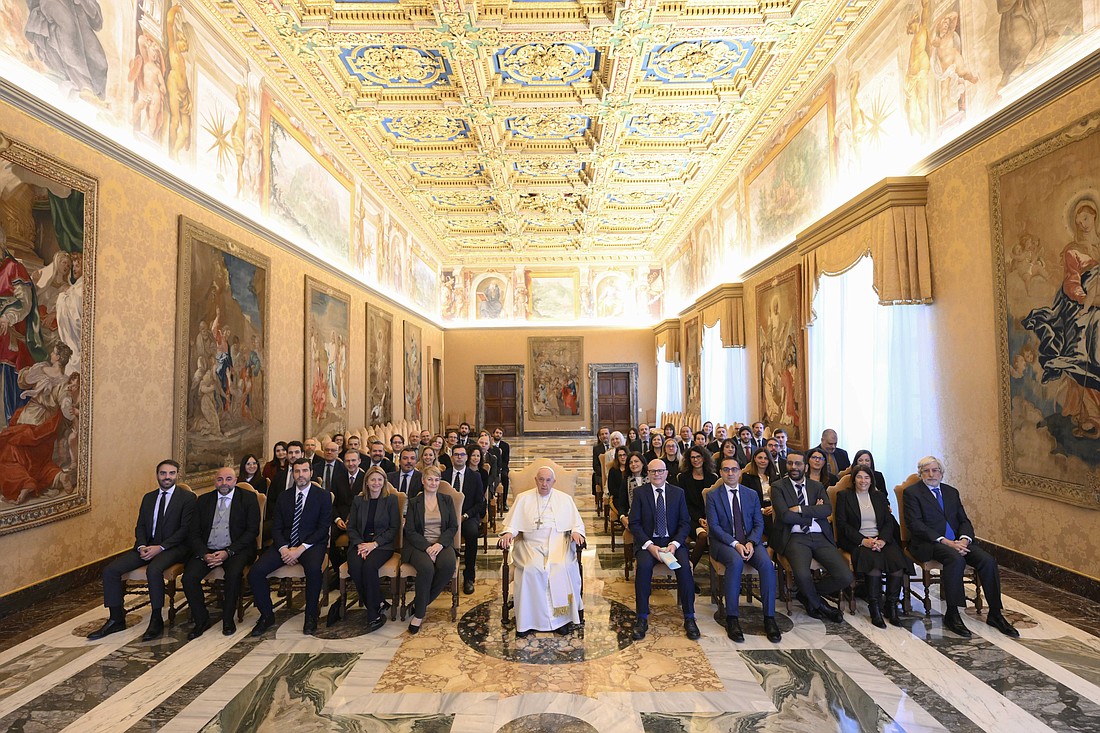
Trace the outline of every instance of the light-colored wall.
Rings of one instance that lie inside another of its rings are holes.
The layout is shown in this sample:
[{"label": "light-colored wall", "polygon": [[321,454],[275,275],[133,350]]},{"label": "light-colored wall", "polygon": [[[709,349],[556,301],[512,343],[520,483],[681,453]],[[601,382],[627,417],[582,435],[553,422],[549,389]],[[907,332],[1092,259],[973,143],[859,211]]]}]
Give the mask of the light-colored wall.
[{"label": "light-colored wall", "polygon": [[[304,276],[309,275],[352,295],[352,314],[350,382],[357,387],[349,394],[351,426],[365,424],[365,322],[367,301],[394,313],[394,411],[399,418],[403,409],[402,318],[422,326],[425,365],[443,353],[442,330],[281,249],[231,225],[201,207],[77,141],[6,105],[0,105],[0,132],[47,153],[99,179],[99,204],[94,331],[94,409],[91,454],[91,510],[79,516],[0,537],[0,596],[114,554],[132,545],[139,496],[155,487],[154,465],[172,454],[173,377],[177,263],[177,221],[181,214],[222,232],[270,257],[271,306],[268,372],[270,404],[269,440],[302,438],[304,419]],[[427,399],[428,372],[422,378]]]},{"label": "light-colored wall", "polygon": [[[638,363],[638,406],[643,420],[655,410],[656,390],[656,357],[654,337],[651,329],[554,329],[505,328],[501,329],[454,329],[446,331],[445,340],[447,357],[444,364],[445,410],[458,421],[476,422],[476,398],[475,365],[525,364],[526,385],[525,390],[524,425],[526,431],[583,432],[592,431],[589,394],[588,363]],[[528,337],[538,337],[583,337],[583,384],[579,385],[582,409],[578,417],[562,421],[531,420],[530,401],[531,368],[528,358]]]}]

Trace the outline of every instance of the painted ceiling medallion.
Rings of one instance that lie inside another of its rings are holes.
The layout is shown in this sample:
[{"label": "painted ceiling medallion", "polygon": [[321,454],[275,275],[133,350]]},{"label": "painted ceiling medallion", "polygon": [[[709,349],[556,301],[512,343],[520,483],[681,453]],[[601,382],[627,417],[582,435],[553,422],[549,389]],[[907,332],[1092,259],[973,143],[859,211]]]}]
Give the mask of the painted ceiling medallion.
[{"label": "painted ceiling medallion", "polygon": [[579,196],[569,193],[551,193],[522,194],[520,203],[523,208],[539,212],[548,215],[575,214],[581,210],[581,202]]},{"label": "painted ceiling medallion", "polygon": [[480,176],[485,172],[483,166],[475,162],[463,160],[444,160],[435,162],[421,161],[412,163],[410,167],[418,176],[441,179],[468,179]]},{"label": "painted ceiling medallion", "polygon": [[453,118],[437,113],[423,113],[421,114],[382,119],[382,126],[396,138],[413,142],[447,142],[469,137],[469,126],[464,120]]},{"label": "painted ceiling medallion", "polygon": [[653,112],[634,116],[628,119],[626,126],[630,133],[637,136],[647,138],[683,138],[701,133],[712,124],[715,116],[713,112]]},{"label": "painted ceiling medallion", "polygon": [[453,208],[489,207],[493,202],[493,198],[488,194],[476,191],[454,191],[443,193],[435,194],[430,197],[433,203],[442,206]]},{"label": "painted ceiling medallion", "polygon": [[534,177],[566,177],[578,173],[584,169],[584,164],[574,160],[540,160],[538,161],[524,161],[514,163],[514,170],[522,174]]},{"label": "painted ceiling medallion", "polygon": [[732,39],[728,40],[706,40],[686,41],[654,47],[647,55],[643,67],[646,79],[654,79],[669,83],[686,82],[707,82],[731,78],[748,63],[755,49],[751,43]]},{"label": "painted ceiling medallion", "polygon": [[566,85],[590,79],[599,61],[599,54],[594,48],[570,43],[533,43],[505,48],[497,51],[494,57],[494,67],[505,81],[524,85]]},{"label": "painted ceiling medallion", "polygon": [[509,118],[505,122],[505,126],[514,136],[529,139],[557,139],[562,140],[582,136],[591,124],[590,118],[583,115],[562,114],[535,114]]},{"label": "painted ceiling medallion", "polygon": [[451,70],[449,63],[438,51],[424,50],[400,45],[390,46],[375,45],[342,48],[340,52],[340,58],[348,72],[365,84],[386,88],[416,88],[427,89],[448,81]]}]

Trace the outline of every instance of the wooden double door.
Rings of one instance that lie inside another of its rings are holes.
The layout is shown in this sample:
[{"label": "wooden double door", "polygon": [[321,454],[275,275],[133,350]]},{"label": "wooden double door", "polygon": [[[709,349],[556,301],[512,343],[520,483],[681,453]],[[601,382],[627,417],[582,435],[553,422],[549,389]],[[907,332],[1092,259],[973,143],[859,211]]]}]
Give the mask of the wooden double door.
[{"label": "wooden double door", "polygon": [[518,434],[517,413],[517,388],[516,375],[512,373],[499,373],[497,374],[485,374],[483,384],[484,418],[484,429],[491,431],[500,426],[504,431],[506,436],[513,436]]},{"label": "wooden double door", "polygon": [[633,424],[631,402],[631,373],[627,371],[602,371],[597,373],[597,396],[599,425],[594,427],[607,427],[612,431],[618,430],[625,435]]}]

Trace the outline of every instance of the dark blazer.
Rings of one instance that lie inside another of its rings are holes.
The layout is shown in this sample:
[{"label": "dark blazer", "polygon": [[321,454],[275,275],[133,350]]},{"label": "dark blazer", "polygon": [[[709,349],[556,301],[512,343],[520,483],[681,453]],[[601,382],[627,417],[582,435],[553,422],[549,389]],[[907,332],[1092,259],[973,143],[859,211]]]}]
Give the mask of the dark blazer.
[{"label": "dark blazer", "polygon": [[720,452],[722,441],[714,440],[706,444],[706,449],[713,455],[711,456],[716,456]]},{"label": "dark blazer", "polygon": [[735,445],[735,457],[743,469],[751,462],[751,456],[755,449],[751,445],[747,447],[738,441]]},{"label": "dark blazer", "polygon": [[[411,498],[422,492],[423,489],[422,476],[421,472],[414,470],[409,478],[407,497]],[[400,490],[401,471],[395,471],[387,474],[387,479],[394,488]]]},{"label": "dark blazer", "polygon": [[284,492],[289,479],[293,488],[293,481],[291,477],[291,467],[288,465],[287,469],[278,472],[272,480],[268,488],[267,495],[268,499],[267,504],[268,509],[267,511],[269,516],[277,503],[280,495]]},{"label": "dark blazer", "polygon": [[189,541],[196,501],[195,493],[176,486],[165,510],[163,519],[158,524],[156,537],[153,536],[154,515],[156,511],[156,505],[160,492],[159,488],[149,492],[143,496],[135,529],[135,550],[140,546],[158,545],[167,550],[181,545],[186,546]]},{"label": "dark blazer", "polygon": [[[415,552],[425,553],[430,544],[424,536],[425,516],[425,494],[421,493],[409,500],[407,508],[402,553],[402,562],[408,562]],[[438,542],[446,548],[453,546],[459,525],[458,517],[451,498],[444,494],[437,494],[439,510],[441,517],[441,530]]]},{"label": "dark blazer", "polygon": [[502,475],[506,473],[510,466],[510,444],[502,439],[495,447],[496,447],[500,454],[500,470]]},{"label": "dark blazer", "polygon": [[[865,537],[859,532],[862,521],[858,499],[854,488],[837,492],[835,512],[838,547],[852,553]],[[888,543],[896,542],[895,523],[885,494],[873,490],[869,492],[874,511],[879,538]]]},{"label": "dark blazer", "polygon": [[[708,541],[732,547],[735,540],[733,515],[726,486],[722,484],[710,491],[706,498],[706,517],[708,525]],[[763,541],[764,524],[759,497],[756,492],[743,485],[737,487],[746,538],[746,542],[751,542],[755,547],[759,547]]]},{"label": "dark blazer", "polygon": [[[478,473],[473,471],[467,466],[464,470],[462,476],[462,482],[463,504],[461,508],[461,514],[480,520],[484,515],[486,507],[485,492],[481,477]],[[454,469],[452,468],[443,473],[442,480],[453,486]]]},{"label": "dark blazer", "polygon": [[[833,456],[837,464],[837,471],[838,473],[851,466],[851,462],[847,453],[844,449],[837,447],[834,451]],[[826,453],[819,443],[819,445],[810,450],[821,450]],[[824,468],[828,469],[828,462]]]},{"label": "dark blazer", "polygon": [[950,523],[957,539],[963,536],[975,538],[974,528],[963,508],[958,490],[949,485],[941,483],[940,488],[944,506],[942,511],[932,492],[923,482],[919,480],[903,489],[904,518],[909,532],[908,549],[918,561],[925,562],[932,559],[933,548],[939,537],[945,536],[946,524]]},{"label": "dark blazer", "polygon": [[238,478],[238,483],[242,482],[247,483],[256,491],[260,494],[267,495],[268,483],[267,478],[258,470],[249,481],[242,476]]},{"label": "dark blazer", "polygon": [[[378,466],[383,469],[382,470],[388,474],[397,470],[396,466],[392,461],[384,457]],[[364,456],[361,466],[362,471],[368,470],[372,465],[372,459],[368,456]]]},{"label": "dark blazer", "polygon": [[[339,459],[333,466],[331,486],[325,487],[333,496],[333,522],[337,517],[346,521],[349,515],[353,498],[356,492],[351,486],[347,469]],[[326,464],[323,460],[320,469],[314,469],[313,478],[324,484],[324,472]],[[359,476],[360,485],[364,471],[360,469]]]},{"label": "dark blazer", "polygon": [[687,441],[677,441],[680,451],[681,456],[686,456],[687,452],[694,444],[694,439]]},{"label": "dark blazer", "polygon": [[[790,507],[795,506],[799,503],[794,483],[787,477],[771,484],[771,498],[774,514],[772,533],[769,537],[770,544],[780,553],[784,551],[791,535],[791,527],[805,524],[812,519],[816,519],[824,537],[835,545],[835,541],[829,517],[832,513],[832,506],[825,487],[819,482],[806,478],[805,485],[808,506],[803,506],[801,513],[791,511]],[[824,502],[820,505],[815,504],[820,498]]]},{"label": "dark blazer", "polygon": [[325,462],[324,456],[320,454],[316,454],[310,459],[312,474],[314,478],[320,476]]},{"label": "dark blazer", "polygon": [[[641,551],[644,544],[654,539],[653,534],[656,528],[656,504],[652,484],[647,483],[635,490],[634,500],[630,508],[628,526],[634,538],[635,552]],[[691,520],[684,492],[680,487],[665,483],[666,527],[669,533],[669,540],[677,542],[681,547],[686,547],[689,533],[691,529]]]},{"label": "dark blazer", "polygon": [[705,474],[702,480],[694,480],[691,470],[679,474],[677,478],[678,484],[684,490],[693,529],[700,526],[700,520],[706,519],[706,511],[703,496],[703,492],[715,484],[719,477],[715,474]]},{"label": "dark blazer", "polygon": [[401,521],[398,497],[394,494],[389,494],[383,491],[374,517],[374,539],[366,539],[367,531],[368,499],[359,494],[354,498],[348,520],[348,527],[349,553],[354,552],[359,544],[370,541],[377,542],[380,550],[395,550],[397,534],[401,528]]},{"label": "dark blazer", "polygon": [[[752,474],[742,473],[741,480],[741,485],[755,491],[760,501],[761,506],[770,506],[771,502],[770,491],[768,495],[764,494],[761,481],[759,477]],[[769,479],[769,484],[774,482]]]},{"label": "dark blazer", "polygon": [[[333,506],[329,492],[311,484],[306,495],[299,527],[299,541],[303,544],[315,545],[319,543],[327,543],[333,512]],[[274,511],[275,516],[272,531],[273,545],[277,549],[288,545],[293,526],[296,490],[282,491]]]},{"label": "dark blazer", "polygon": [[[233,555],[256,550],[256,540],[260,530],[260,513],[258,500],[255,495],[246,489],[235,488],[230,504],[229,529],[231,544],[227,549]],[[224,549],[207,547],[220,495],[216,490],[204,494],[196,500],[195,519],[191,524],[190,546],[192,554],[200,559],[211,549]]]},{"label": "dark blazer", "polygon": [[437,461],[444,467],[444,470],[450,470],[452,467],[452,462],[450,457],[447,453],[440,452],[437,457]]},{"label": "dark blazer", "polygon": [[643,454],[643,460],[648,468],[650,461],[656,460],[660,458],[657,454],[655,450],[651,448]]},{"label": "dark blazer", "polygon": [[602,478],[603,474],[602,467],[602,457],[610,448],[605,446],[602,442],[597,441],[592,447],[592,458],[593,484],[598,485],[602,483]]},{"label": "dark blazer", "polygon": [[494,492],[500,483],[500,478],[502,470],[502,455],[499,449],[491,445],[484,456],[484,462],[489,463],[488,482],[484,484],[487,490],[492,489]]}]

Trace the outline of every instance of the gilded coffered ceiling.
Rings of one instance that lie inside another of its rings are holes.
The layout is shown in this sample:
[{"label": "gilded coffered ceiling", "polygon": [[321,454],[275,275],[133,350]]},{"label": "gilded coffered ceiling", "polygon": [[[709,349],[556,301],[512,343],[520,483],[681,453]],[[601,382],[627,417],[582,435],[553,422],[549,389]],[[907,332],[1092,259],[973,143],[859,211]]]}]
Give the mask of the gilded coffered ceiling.
[{"label": "gilded coffered ceiling", "polygon": [[765,140],[871,8],[876,0],[663,0],[636,2],[490,0],[477,4],[451,0],[402,0],[398,2],[345,2],[338,0],[205,0],[293,104],[325,134],[376,190],[416,225],[443,262],[453,265],[527,262],[656,261],[704,209],[715,201],[746,157]]}]

